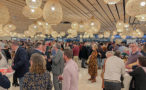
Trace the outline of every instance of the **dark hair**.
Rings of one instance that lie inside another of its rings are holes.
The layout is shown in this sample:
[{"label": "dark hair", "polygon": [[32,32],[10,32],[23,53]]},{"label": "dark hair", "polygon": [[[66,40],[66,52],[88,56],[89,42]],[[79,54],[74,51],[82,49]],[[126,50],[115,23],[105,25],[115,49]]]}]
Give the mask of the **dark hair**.
[{"label": "dark hair", "polygon": [[64,55],[68,57],[68,58],[72,58],[73,57],[73,53],[72,49],[64,49]]},{"label": "dark hair", "polygon": [[121,53],[118,49],[116,52],[115,50],[115,56],[120,57],[121,57]]},{"label": "dark hair", "polygon": [[37,48],[41,45],[43,44],[41,42],[37,42],[35,45],[35,48]]},{"label": "dark hair", "polygon": [[138,57],[139,63],[140,65],[144,67],[146,67],[146,56],[140,56]]}]

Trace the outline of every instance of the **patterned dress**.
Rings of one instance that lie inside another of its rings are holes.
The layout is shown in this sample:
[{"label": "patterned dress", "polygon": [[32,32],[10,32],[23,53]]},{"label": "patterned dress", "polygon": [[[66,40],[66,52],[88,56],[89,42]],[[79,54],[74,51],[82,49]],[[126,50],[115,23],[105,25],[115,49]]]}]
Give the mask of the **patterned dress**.
[{"label": "patterned dress", "polygon": [[93,77],[96,77],[97,75],[97,52],[98,51],[94,50],[91,55],[90,57],[88,69],[88,73]]},{"label": "patterned dress", "polygon": [[50,74],[51,73],[47,72],[43,74],[37,74],[28,72],[28,73],[25,74],[24,79],[23,86],[23,90],[52,90],[52,83],[50,79],[51,79]]}]

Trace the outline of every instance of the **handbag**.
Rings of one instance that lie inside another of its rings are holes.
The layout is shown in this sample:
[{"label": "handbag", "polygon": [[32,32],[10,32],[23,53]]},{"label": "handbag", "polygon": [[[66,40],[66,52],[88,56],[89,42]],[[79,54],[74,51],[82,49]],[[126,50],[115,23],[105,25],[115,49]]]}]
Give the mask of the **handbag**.
[{"label": "handbag", "polygon": [[90,59],[90,55],[87,60],[87,64],[89,64]]}]

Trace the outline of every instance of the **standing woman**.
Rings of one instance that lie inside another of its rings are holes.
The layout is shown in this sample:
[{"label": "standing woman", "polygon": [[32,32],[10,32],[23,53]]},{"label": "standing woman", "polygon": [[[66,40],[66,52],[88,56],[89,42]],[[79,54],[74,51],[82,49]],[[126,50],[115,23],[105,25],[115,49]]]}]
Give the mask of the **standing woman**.
[{"label": "standing woman", "polygon": [[97,70],[97,45],[95,44],[92,45],[92,50],[93,50],[91,55],[90,58],[88,69],[88,72],[91,77],[89,80],[93,83],[96,82]]},{"label": "standing woman", "polygon": [[32,55],[30,59],[30,65],[31,63],[30,70],[29,72],[25,74],[24,79],[23,86],[22,84],[23,89],[21,90],[52,90],[52,84],[50,74],[46,69],[46,63],[45,58],[41,55],[37,53],[36,53]]}]

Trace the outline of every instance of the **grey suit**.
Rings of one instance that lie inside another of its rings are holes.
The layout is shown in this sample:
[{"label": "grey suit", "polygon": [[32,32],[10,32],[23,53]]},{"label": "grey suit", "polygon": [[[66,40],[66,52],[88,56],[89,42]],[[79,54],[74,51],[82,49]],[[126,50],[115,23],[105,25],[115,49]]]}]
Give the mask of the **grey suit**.
[{"label": "grey suit", "polygon": [[58,76],[61,75],[62,75],[64,67],[64,61],[63,56],[63,52],[59,49],[54,57],[53,56],[52,63],[52,68],[53,78],[53,82],[55,90],[62,90],[62,85],[63,84],[59,83]]}]

